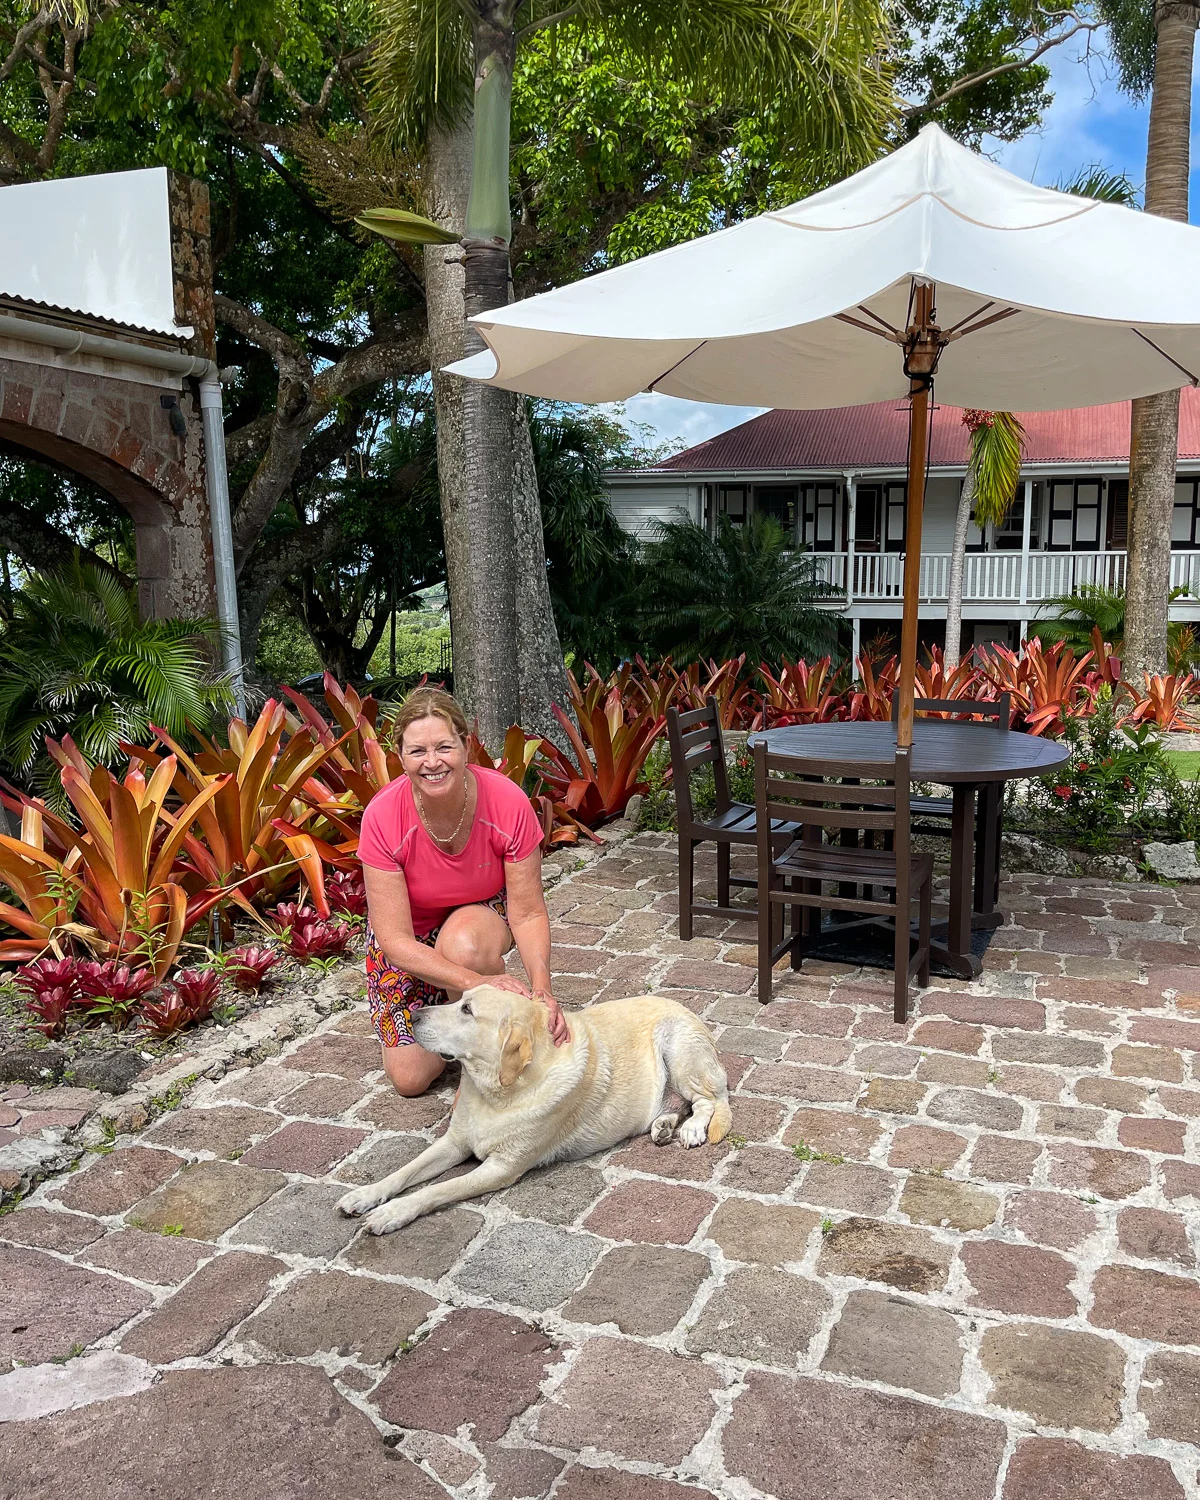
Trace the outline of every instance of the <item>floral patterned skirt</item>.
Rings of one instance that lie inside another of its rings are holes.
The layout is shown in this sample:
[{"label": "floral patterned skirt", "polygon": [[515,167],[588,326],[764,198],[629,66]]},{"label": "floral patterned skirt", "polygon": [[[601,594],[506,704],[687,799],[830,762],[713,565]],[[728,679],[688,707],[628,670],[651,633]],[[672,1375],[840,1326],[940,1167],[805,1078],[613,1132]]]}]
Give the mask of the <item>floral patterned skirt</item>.
[{"label": "floral patterned skirt", "polygon": [[[366,935],[366,957],[367,994],[372,1020],[377,1034],[384,1048],[415,1044],[411,1023],[413,1012],[427,1005],[439,1005],[447,1002],[446,992],[390,963],[379,946],[369,923]],[[506,895],[502,892],[481,903],[507,921]],[[432,948],[435,944],[442,928],[441,924],[416,940]]]}]

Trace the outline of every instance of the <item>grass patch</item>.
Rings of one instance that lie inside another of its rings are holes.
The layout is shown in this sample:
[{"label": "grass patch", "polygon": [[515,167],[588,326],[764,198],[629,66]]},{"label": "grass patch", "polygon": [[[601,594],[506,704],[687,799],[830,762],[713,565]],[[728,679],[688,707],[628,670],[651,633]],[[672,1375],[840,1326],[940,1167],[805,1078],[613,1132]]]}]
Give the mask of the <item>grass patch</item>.
[{"label": "grass patch", "polygon": [[1200,774],[1200,751],[1165,751],[1166,757],[1175,773],[1181,780],[1188,781],[1195,780]]}]

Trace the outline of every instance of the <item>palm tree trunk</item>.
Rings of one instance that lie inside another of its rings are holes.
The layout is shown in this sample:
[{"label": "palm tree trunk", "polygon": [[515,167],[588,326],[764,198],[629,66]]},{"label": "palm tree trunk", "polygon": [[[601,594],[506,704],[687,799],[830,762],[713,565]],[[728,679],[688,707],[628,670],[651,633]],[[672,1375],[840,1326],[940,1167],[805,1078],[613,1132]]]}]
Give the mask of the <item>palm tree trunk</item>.
[{"label": "palm tree trunk", "polygon": [[541,506],[525,397],[514,397],[513,492],[514,526],[517,558],[518,650],[521,725],[529,732],[542,734],[568,749],[564,733],[551,711],[551,704],[568,705],[565,665],[550,598]]},{"label": "palm tree trunk", "polygon": [[947,586],[947,609],[944,648],[945,670],[950,673],[958,663],[961,647],[962,608],[966,544],[975,491],[975,469],[969,464],[960,495],[956,515]]},{"label": "palm tree trunk", "polygon": [[[1131,425],[1128,564],[1126,592],[1126,628],[1123,664],[1127,679],[1139,680],[1142,673],[1167,670],[1167,649],[1171,523],[1177,462],[1179,395],[1177,390],[1133,401]],[[1193,58],[1200,7],[1192,0],[1158,0],[1155,17],[1157,41],[1149,126],[1145,200],[1145,211],[1186,222],[1188,217],[1188,189]],[[1144,267],[1144,274],[1153,274],[1153,267]]]}]

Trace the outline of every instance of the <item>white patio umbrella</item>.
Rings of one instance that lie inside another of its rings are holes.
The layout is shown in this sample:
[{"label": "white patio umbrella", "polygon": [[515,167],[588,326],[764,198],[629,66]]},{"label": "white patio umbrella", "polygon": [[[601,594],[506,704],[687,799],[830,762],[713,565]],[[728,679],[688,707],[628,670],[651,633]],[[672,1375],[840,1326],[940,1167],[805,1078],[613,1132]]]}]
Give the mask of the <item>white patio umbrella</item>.
[{"label": "white patio umbrella", "polygon": [[911,143],[843,182],[787,208],[472,319],[489,348],[448,368],[458,374],[529,394],[569,402],[608,402],[647,390],[707,402],[800,409],[855,405],[908,396],[912,399],[898,745],[911,745],[921,531],[929,402],[935,373],[940,395],[950,404],[991,409],[1051,410],[1107,403],[1200,382],[1200,229],[1116,206],[1032,186],[990,163],[929,125]]}]

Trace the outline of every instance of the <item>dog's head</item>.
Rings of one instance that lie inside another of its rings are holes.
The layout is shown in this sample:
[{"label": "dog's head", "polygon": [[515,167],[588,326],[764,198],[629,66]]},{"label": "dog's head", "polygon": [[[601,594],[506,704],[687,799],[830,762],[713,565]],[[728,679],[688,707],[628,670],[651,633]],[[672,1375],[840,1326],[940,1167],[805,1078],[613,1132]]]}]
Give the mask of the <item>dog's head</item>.
[{"label": "dog's head", "polygon": [[465,992],[458,1003],[423,1008],[413,1014],[413,1034],[420,1045],[447,1058],[460,1061],[465,1071],[481,1086],[489,1088],[512,1086],[532,1062],[538,1038],[548,1029],[546,1007],[524,996],[486,984]]}]

